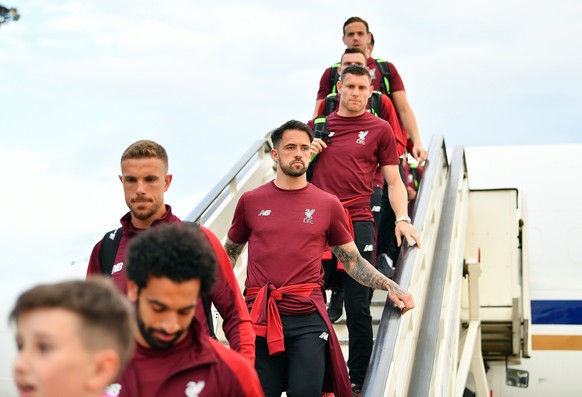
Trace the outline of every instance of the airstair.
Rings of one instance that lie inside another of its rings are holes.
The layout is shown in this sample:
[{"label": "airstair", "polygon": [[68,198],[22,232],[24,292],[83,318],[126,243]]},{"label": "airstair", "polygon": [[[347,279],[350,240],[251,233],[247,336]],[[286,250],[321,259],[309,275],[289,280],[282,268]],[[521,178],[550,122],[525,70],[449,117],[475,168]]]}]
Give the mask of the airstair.
[{"label": "airstair", "polygon": [[[531,343],[530,330],[531,318],[528,286],[527,237],[527,223],[524,197],[514,188],[470,191],[463,146],[455,147],[449,160],[443,136],[433,136],[429,148],[429,154],[412,215],[414,224],[422,239],[422,249],[404,246],[397,261],[394,280],[414,295],[416,309],[404,315],[379,291],[375,292],[372,309],[375,342],[361,396],[462,396],[468,391],[479,397],[490,395],[486,371],[488,366],[516,364],[529,356]],[[234,209],[241,194],[274,178],[275,164],[270,155],[271,145],[267,137],[257,141],[206,197],[185,219],[205,225],[224,241],[230,225]],[[242,290],[246,269],[246,251],[234,268]],[[347,344],[346,324],[340,320],[335,326],[340,340]],[[217,315],[218,331],[221,319]]]}]

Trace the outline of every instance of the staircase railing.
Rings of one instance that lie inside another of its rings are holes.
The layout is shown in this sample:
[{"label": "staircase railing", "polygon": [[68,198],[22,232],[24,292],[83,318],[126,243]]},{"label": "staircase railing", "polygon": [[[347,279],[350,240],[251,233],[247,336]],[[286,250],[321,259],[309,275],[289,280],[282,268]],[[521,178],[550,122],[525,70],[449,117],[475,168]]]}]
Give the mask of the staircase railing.
[{"label": "staircase railing", "polygon": [[[272,143],[269,138],[270,133],[263,139],[256,141],[230,170],[185,218],[185,220],[199,223],[212,230],[218,238],[224,241],[231,224],[236,205],[241,195],[245,192],[255,188],[273,179],[275,175],[275,163],[271,156]],[[241,289],[246,275],[246,246],[234,270]]]},{"label": "staircase railing", "polygon": [[413,213],[413,223],[421,237],[422,249],[409,247],[405,243],[397,264],[394,279],[400,286],[413,294],[416,308],[403,316],[397,308],[388,299],[384,308],[372,354],[362,391],[362,396],[401,396],[408,395],[407,390],[412,372],[413,358],[415,354],[423,310],[425,306],[426,297],[440,219],[449,170],[448,160],[443,136],[434,136],[429,146],[429,152]]}]

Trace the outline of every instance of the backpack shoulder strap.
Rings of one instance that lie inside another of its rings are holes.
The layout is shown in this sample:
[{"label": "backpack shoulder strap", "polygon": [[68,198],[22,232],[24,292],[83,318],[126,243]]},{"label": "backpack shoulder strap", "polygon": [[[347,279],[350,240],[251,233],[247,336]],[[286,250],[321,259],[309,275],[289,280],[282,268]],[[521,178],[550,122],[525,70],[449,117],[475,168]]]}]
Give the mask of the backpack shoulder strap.
[{"label": "backpack shoulder strap", "polygon": [[[325,116],[320,116],[316,117],[313,121],[314,125],[313,129],[315,138],[319,138],[323,140],[329,144],[329,133],[327,130],[327,116],[323,115]],[[316,153],[311,157],[309,166],[306,173],[307,181],[311,181],[312,177],[312,173],[314,165],[318,157]]]},{"label": "backpack shoulder strap", "polygon": [[373,91],[373,92],[369,100],[369,107],[370,111],[373,115],[377,117],[381,117],[382,105],[382,92],[378,91]]},{"label": "backpack shoulder strap", "polygon": [[[212,312],[211,306],[211,302],[210,297],[205,295],[201,297],[204,308],[206,318],[210,334],[213,339],[217,339],[216,335],[215,330]],[[199,229],[199,224],[195,222],[183,221],[183,223],[187,224],[194,228]]]},{"label": "backpack shoulder strap", "polygon": [[[119,245],[122,235],[122,229],[121,227],[108,232],[104,235],[100,249],[99,256],[102,272],[105,275],[110,277]],[[212,317],[211,304],[209,297],[203,295],[202,300],[206,316],[211,337],[216,339],[214,324]],[[198,224],[194,222],[184,222],[198,229]]]},{"label": "backpack shoulder strap", "polygon": [[101,267],[102,273],[103,274],[110,277],[113,269],[115,258],[119,245],[122,235],[122,229],[121,227],[108,232],[103,237],[99,253],[99,259]]},{"label": "backpack shoulder strap", "polygon": [[326,116],[328,115],[336,109],[338,104],[337,93],[330,93],[327,97],[326,96],[324,108],[323,115]]},{"label": "backpack shoulder strap", "polygon": [[327,130],[327,116],[325,115],[323,116],[319,116],[314,119],[314,137],[319,139],[326,140],[330,138],[328,136],[329,134]]},{"label": "backpack shoulder strap", "polygon": [[376,63],[379,70],[381,74],[381,80],[382,90],[385,94],[389,96],[391,95],[390,86],[390,75],[389,66],[387,61],[382,59],[376,59]]},{"label": "backpack shoulder strap", "polygon": [[339,79],[339,67],[342,65],[338,62],[339,63],[333,64],[330,68],[330,77],[329,81],[330,87],[330,93],[337,93],[337,89],[336,84]]}]

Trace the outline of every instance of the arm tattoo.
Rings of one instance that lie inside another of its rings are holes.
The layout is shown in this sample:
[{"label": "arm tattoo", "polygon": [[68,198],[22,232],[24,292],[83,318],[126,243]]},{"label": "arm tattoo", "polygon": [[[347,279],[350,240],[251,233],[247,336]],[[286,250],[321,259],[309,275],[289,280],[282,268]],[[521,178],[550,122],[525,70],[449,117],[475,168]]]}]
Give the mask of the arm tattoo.
[{"label": "arm tattoo", "polygon": [[227,240],[224,245],[225,252],[226,252],[230,260],[233,267],[235,266],[237,260],[244,248],[245,244],[237,244],[228,239]]},{"label": "arm tattoo", "polygon": [[382,274],[371,265],[367,260],[362,257],[356,249],[349,250],[344,246],[331,247],[338,260],[343,264],[346,271],[350,276],[361,284],[376,289],[386,290],[389,294],[403,295],[407,293],[396,283]]}]

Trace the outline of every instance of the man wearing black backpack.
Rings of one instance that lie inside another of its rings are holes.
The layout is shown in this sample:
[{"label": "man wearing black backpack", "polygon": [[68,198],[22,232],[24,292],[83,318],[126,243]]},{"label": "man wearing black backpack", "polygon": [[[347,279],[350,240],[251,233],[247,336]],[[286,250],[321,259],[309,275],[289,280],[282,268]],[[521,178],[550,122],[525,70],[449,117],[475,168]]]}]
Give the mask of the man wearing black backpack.
[{"label": "man wearing black backpack", "polygon": [[[386,198],[386,204],[382,207],[382,198],[384,186],[384,178],[379,166],[373,181],[374,192],[371,197],[370,207],[374,216],[374,221],[376,229],[376,234],[378,241],[389,241],[394,240],[394,247],[396,241],[394,230],[391,226],[396,218]],[[403,156],[406,151],[407,137],[405,132],[401,130],[395,108],[387,95],[379,91],[373,91],[366,106],[366,110],[389,123],[392,129],[399,157]],[[343,69],[353,64],[366,67],[366,53],[357,47],[348,47],[342,55],[338,69],[340,76]],[[331,287],[332,294],[328,306],[328,312],[329,318],[332,323],[340,319],[343,312],[343,291],[340,284]],[[333,93],[328,95],[317,111],[317,116],[327,116],[338,109],[340,99],[338,93]],[[376,261],[377,268],[387,277],[391,277],[393,270],[387,257],[382,249],[376,254],[380,256]],[[381,218],[389,220],[387,226],[382,229],[383,236],[379,236],[379,222]],[[382,213],[381,209],[392,214],[391,217]]]},{"label": "man wearing black backpack", "polygon": [[[353,47],[359,48],[367,54],[367,67],[371,75],[373,89],[380,91],[389,97],[395,107],[401,129],[405,138],[405,144],[409,153],[421,164],[425,161],[428,155],[427,151],[422,145],[415,116],[409,104],[403,82],[397,70],[393,64],[385,60],[371,57],[374,45],[372,34],[369,30],[369,25],[364,19],[356,16],[347,19],[344,23],[342,41],[348,48]],[[395,217],[393,212],[390,208],[387,185],[384,184],[381,199],[381,207],[378,218],[377,227],[378,232],[377,253],[383,267],[389,275],[391,266],[389,262],[396,263],[399,253],[392,227]],[[325,70],[321,78],[313,117],[317,116],[320,105],[330,93],[334,93],[336,84],[339,76],[340,65],[336,63]],[[399,153],[401,162],[405,154]],[[335,296],[332,296],[332,304],[335,300]]]},{"label": "man wearing black backpack", "polygon": [[[123,293],[127,293],[127,278],[124,267],[127,249],[130,240],[149,228],[168,223],[181,222],[172,212],[171,207],[164,202],[164,193],[168,190],[173,176],[168,173],[168,157],[164,148],[156,142],[149,140],[140,140],[130,145],[124,152],[121,158],[121,174],[119,178],[123,186],[126,204],[131,210],[120,219],[121,227],[106,234],[103,239],[96,244],[91,254],[87,272],[87,276],[94,274],[107,274]],[[207,333],[213,335],[213,323],[210,314],[210,303],[214,305],[224,320],[223,329],[231,347],[253,362],[255,355],[255,335],[248,312],[229,259],[217,237],[205,227],[192,224],[192,227],[200,228],[213,250],[217,260],[216,284],[207,301],[199,302],[196,317]]]},{"label": "man wearing black backpack", "polygon": [[[309,165],[312,170],[311,183],[338,198],[349,216],[348,223],[353,225],[354,241],[362,258],[372,262],[375,249],[373,216],[370,207],[370,198],[373,192],[372,180],[379,164],[388,186],[390,203],[396,215],[394,226],[398,246],[405,240],[411,247],[414,243],[421,247],[420,237],[408,216],[406,190],[398,171],[399,159],[393,132],[389,123],[366,112],[366,105],[372,93],[370,72],[367,68],[354,64],[343,69],[340,82],[337,86],[340,97],[339,110],[329,115],[326,122],[327,140],[314,138],[311,148],[317,159]],[[337,270],[342,258],[333,258],[323,265],[328,279],[341,278],[345,296],[346,322],[349,334],[349,357],[347,362],[353,392],[356,396],[361,389],[372,351],[373,335],[370,308],[370,289],[354,280],[345,273]]]}]

